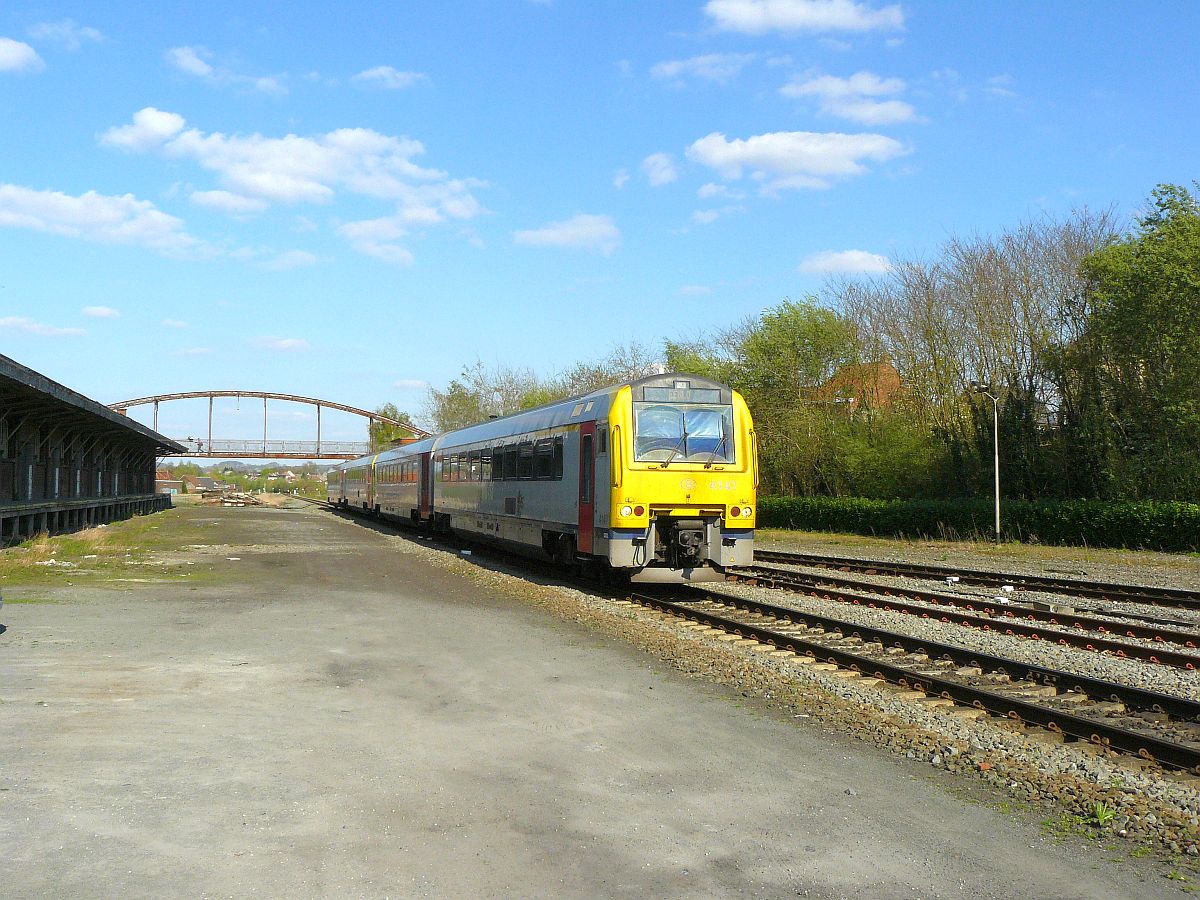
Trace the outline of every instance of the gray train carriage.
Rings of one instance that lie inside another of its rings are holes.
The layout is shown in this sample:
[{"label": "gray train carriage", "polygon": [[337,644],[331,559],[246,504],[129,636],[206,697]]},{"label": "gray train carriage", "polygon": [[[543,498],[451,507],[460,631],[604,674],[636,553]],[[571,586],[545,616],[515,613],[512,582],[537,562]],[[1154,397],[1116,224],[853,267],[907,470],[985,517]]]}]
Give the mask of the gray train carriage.
[{"label": "gray train carriage", "polygon": [[696,376],[670,374],[642,379],[489,421],[344,464],[336,501],[347,507],[460,534],[567,562],[598,557],[640,581],[720,581],[725,567],[752,562],[757,478],[757,443],[750,415],[740,395],[725,386]]}]

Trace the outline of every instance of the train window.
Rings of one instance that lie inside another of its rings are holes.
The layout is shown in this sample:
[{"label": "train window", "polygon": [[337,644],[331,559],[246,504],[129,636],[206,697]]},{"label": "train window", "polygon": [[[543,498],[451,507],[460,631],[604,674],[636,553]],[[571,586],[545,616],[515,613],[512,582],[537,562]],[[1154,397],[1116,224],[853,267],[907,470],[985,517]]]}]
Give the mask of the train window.
[{"label": "train window", "polygon": [[474,482],[480,480],[480,473],[481,469],[480,464],[481,454],[479,450],[471,451],[469,456],[470,476],[470,480]]},{"label": "train window", "polygon": [[596,451],[597,455],[607,453],[607,430],[603,429],[597,430],[596,441]]},{"label": "train window", "polygon": [[480,451],[480,481],[490,481],[492,478],[492,452],[489,447]]},{"label": "train window", "polygon": [[534,457],[532,444],[528,442],[522,442],[518,447],[518,468],[517,477],[520,479],[532,479],[534,474],[533,456]]},{"label": "train window", "polygon": [[437,458],[437,463],[440,469],[440,477],[442,481],[450,481],[450,467],[448,463],[448,457],[442,456]]},{"label": "train window", "polygon": [[505,449],[504,476],[504,480],[515,480],[518,476],[518,455],[516,446],[510,446]]},{"label": "train window", "polygon": [[557,480],[561,480],[563,476],[564,464],[564,440],[562,436],[557,436],[554,438],[553,453],[553,478]]},{"label": "train window", "polygon": [[538,441],[535,447],[534,466],[534,477],[538,480],[551,480],[553,476],[553,441],[547,439]]}]

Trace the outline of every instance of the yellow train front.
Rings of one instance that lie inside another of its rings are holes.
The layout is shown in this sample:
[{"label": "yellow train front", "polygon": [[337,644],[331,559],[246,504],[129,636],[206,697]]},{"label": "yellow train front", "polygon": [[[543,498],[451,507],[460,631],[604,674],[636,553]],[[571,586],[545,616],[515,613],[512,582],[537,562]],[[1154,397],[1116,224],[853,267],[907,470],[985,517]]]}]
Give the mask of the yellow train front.
[{"label": "yellow train front", "polygon": [[757,448],[752,418],[741,396],[729,387],[699,376],[668,374],[643,378],[452,431],[341,465],[329,475],[329,500],[353,510],[437,531],[445,531],[571,565],[581,563],[608,567],[639,582],[690,582],[723,580],[726,567],[752,564],[757,479]]},{"label": "yellow train front", "polygon": [[697,376],[672,374],[641,379],[613,390],[607,415],[609,436],[609,483],[603,511],[597,517],[599,533],[592,549],[615,569],[627,571],[634,582],[674,582],[721,581],[725,567],[752,564],[758,476],[756,438],[752,418],[743,398],[729,387]]}]

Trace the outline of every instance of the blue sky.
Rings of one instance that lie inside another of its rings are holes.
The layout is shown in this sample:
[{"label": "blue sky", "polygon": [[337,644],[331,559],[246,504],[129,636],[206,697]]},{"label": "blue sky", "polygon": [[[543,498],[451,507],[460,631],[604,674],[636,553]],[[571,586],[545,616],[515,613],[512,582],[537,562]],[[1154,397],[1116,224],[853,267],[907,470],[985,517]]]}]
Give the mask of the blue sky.
[{"label": "blue sky", "polygon": [[[987,232],[1082,205],[1133,214],[1156,184],[1196,178],[1199,4],[1099,2],[883,3],[848,0],[712,0],[620,2],[446,1],[438,3],[203,3],[180,10],[137,3],[5,3],[0,20],[0,351],[102,402],[172,391],[236,388],[304,394],[369,408],[388,401],[417,414],[428,382],[441,387],[474,358],[550,373],[634,339],[649,343],[731,324],[785,298],[817,292],[831,273],[883,270],[891,259],[928,254],[950,235]],[[271,437],[308,437],[307,410],[281,415]],[[203,414],[163,408],[162,431],[188,430]],[[356,438],[362,428],[351,419],[338,428]]]}]

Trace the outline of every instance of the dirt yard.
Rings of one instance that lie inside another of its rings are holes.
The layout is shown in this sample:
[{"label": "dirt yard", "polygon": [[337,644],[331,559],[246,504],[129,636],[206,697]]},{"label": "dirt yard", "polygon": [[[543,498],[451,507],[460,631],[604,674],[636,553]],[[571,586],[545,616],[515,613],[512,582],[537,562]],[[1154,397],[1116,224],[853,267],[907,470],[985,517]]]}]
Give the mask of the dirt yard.
[{"label": "dirt yard", "polygon": [[1064,842],[1021,813],[997,808],[992,795],[930,767],[887,755],[723,686],[689,677],[657,658],[522,596],[552,589],[309,507],[227,509],[193,505],[112,527],[112,534],[0,554],[4,633],[0,638],[0,849],[5,897],[316,896],[410,897],[1123,897],[1172,896],[1189,886],[1164,877],[1162,866],[1071,837]]}]

